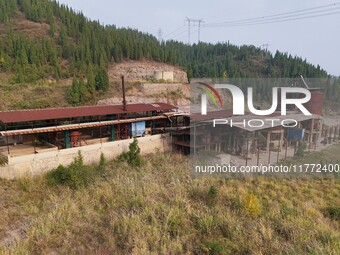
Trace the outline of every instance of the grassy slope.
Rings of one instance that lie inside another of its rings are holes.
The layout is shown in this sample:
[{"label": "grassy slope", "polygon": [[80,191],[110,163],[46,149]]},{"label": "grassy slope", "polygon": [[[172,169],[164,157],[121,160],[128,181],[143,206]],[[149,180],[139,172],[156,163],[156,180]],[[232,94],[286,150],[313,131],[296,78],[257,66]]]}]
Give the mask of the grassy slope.
[{"label": "grassy slope", "polygon": [[[188,173],[189,160],[181,156],[159,155],[147,159],[146,165],[140,169],[131,169],[125,164],[114,162],[108,163],[106,178],[96,178],[96,182],[85,189],[74,191],[64,187],[49,187],[44,176],[32,179],[12,181],[0,180],[1,207],[0,228],[0,254],[234,254],[340,254],[340,222],[325,216],[324,209],[329,206],[340,206],[340,180],[233,180],[191,179]],[[339,154],[339,144],[324,152],[324,160]]]},{"label": "grassy slope", "polygon": [[0,104],[0,110],[7,110],[27,108],[36,108],[57,107],[66,106],[68,105],[66,95],[67,97],[67,91],[70,86],[71,81],[58,81],[60,82],[52,81],[40,81],[33,84],[14,84],[10,83],[11,75],[8,74],[0,73],[0,96],[3,100]]},{"label": "grassy slope", "polygon": [[[19,109],[39,109],[71,106],[68,102],[67,97],[69,88],[71,87],[72,81],[71,79],[67,79],[58,81],[46,80],[41,80],[31,84],[27,83],[17,84],[12,84],[11,79],[12,75],[3,73],[0,73],[0,98],[5,100],[0,101],[0,111]],[[109,91],[105,92],[96,92],[93,98],[84,103],[86,105],[95,105],[98,100],[121,96],[121,86],[118,82],[114,81],[110,83]],[[129,95],[129,90],[139,88],[138,83],[131,83],[127,82],[126,85],[127,94]]]}]

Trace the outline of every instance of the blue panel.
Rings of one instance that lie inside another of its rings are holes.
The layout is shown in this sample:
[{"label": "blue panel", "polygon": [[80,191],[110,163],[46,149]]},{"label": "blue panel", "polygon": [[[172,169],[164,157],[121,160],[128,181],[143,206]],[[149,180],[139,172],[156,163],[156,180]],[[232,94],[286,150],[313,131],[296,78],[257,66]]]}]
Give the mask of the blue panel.
[{"label": "blue panel", "polygon": [[288,140],[293,141],[301,141],[303,139],[304,135],[304,129],[294,128],[289,128],[288,131]]},{"label": "blue panel", "polygon": [[141,136],[144,134],[146,125],[145,121],[143,122],[136,122],[131,124],[131,133],[132,137]]}]

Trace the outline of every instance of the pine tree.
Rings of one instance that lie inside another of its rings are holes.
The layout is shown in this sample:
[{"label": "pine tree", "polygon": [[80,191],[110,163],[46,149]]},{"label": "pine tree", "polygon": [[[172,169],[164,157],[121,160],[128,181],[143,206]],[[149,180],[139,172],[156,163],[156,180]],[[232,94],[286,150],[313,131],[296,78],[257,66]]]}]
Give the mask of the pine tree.
[{"label": "pine tree", "polygon": [[23,69],[25,69],[28,65],[28,59],[26,51],[24,47],[22,47],[20,51],[20,63]]},{"label": "pine tree", "polygon": [[52,17],[51,15],[49,23],[50,27],[50,31],[48,32],[50,32],[50,36],[53,37],[54,37],[55,33],[55,23],[53,15]]},{"label": "pine tree", "polygon": [[64,25],[62,25],[59,32],[59,38],[58,40],[59,44],[63,46],[66,45],[67,41],[67,39],[66,30]]},{"label": "pine tree", "polygon": [[78,104],[80,101],[79,84],[78,80],[74,77],[73,79],[71,88],[69,89],[68,96],[68,101],[72,104]]},{"label": "pine tree", "polygon": [[87,91],[91,94],[93,94],[96,88],[96,84],[94,75],[92,65],[90,64],[88,68],[87,79],[86,88],[87,86]]},{"label": "pine tree", "polygon": [[107,91],[109,86],[109,79],[107,71],[105,69],[101,68],[98,72],[95,78],[95,82],[96,88],[97,91],[101,90],[103,91]]},{"label": "pine tree", "polygon": [[[3,36],[5,43],[1,43],[1,68],[12,71],[22,78],[30,75],[30,68],[36,69],[37,74],[30,77],[40,77],[42,73],[55,78],[64,77],[70,77],[83,73],[90,64],[94,70],[100,70],[95,76],[94,83],[90,73],[86,78],[90,81],[86,85],[88,92],[93,91],[93,83],[96,90],[107,90],[109,85],[108,77],[106,71],[111,61],[118,62],[130,59],[147,59],[165,62],[182,67],[187,68],[188,78],[209,76],[220,77],[227,71],[228,77],[267,77],[268,75],[280,77],[289,77],[294,73],[304,74],[308,78],[327,77],[327,73],[319,66],[315,66],[300,58],[277,51],[274,55],[268,54],[265,63],[269,68],[253,65],[262,57],[263,51],[253,46],[236,46],[229,43],[219,43],[215,44],[201,43],[189,46],[176,41],[158,42],[154,36],[131,29],[123,28],[117,28],[113,26],[103,26],[97,21],[91,21],[85,18],[83,14],[75,11],[64,5],[60,5],[57,1],[43,0],[0,0],[0,23],[8,23],[4,27],[8,26],[7,38]],[[19,10],[30,21],[50,24],[50,38],[37,38],[33,36],[19,36],[17,32],[12,32],[11,21]],[[334,92],[327,95],[335,97]],[[15,65],[24,65],[20,69]],[[57,26],[59,29],[56,36]],[[61,65],[62,61],[67,64]]]},{"label": "pine tree", "polygon": [[78,83],[79,100],[79,103],[82,103],[86,101],[86,95],[87,89],[83,78],[80,78],[79,82]]}]

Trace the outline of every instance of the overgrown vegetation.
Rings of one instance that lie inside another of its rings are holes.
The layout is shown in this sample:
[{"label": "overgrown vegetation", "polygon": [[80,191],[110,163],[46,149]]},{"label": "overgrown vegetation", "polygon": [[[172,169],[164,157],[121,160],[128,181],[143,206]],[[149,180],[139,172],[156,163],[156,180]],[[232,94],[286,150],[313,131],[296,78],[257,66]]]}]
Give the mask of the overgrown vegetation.
[{"label": "overgrown vegetation", "polygon": [[300,158],[304,157],[305,153],[305,149],[307,148],[306,143],[302,142],[299,142],[298,145],[295,156],[299,158]]},{"label": "overgrown vegetation", "polygon": [[129,151],[125,152],[122,153],[118,158],[119,161],[125,161],[130,165],[134,167],[139,167],[141,166],[143,162],[142,158],[140,154],[140,149],[138,145],[138,141],[135,137],[132,142],[129,146]]},{"label": "overgrown vegetation", "polygon": [[[340,222],[338,221],[340,198],[340,180],[309,180],[287,179],[271,180],[201,179],[192,179],[189,175],[189,159],[179,155],[159,155],[145,158],[145,164],[137,168],[131,168],[129,164],[117,160],[106,162],[103,156],[100,164],[90,166],[95,173],[90,182],[78,189],[74,189],[67,185],[49,185],[50,175],[14,181],[0,180],[0,206],[2,215],[0,219],[0,253],[9,254],[46,254],[50,253],[71,254],[317,254],[339,254]],[[80,166],[82,161],[78,158],[74,164]]]},{"label": "overgrown vegetation", "polygon": [[61,165],[47,174],[47,181],[49,185],[63,185],[68,187],[72,189],[77,189],[85,187],[89,185],[93,180],[94,175],[93,171],[93,167],[85,165],[84,166],[82,154],[79,151],[79,154],[70,165],[66,167]]},{"label": "overgrown vegetation", "polygon": [[331,207],[327,207],[324,209],[325,215],[332,219],[340,221],[340,206],[329,206]]}]

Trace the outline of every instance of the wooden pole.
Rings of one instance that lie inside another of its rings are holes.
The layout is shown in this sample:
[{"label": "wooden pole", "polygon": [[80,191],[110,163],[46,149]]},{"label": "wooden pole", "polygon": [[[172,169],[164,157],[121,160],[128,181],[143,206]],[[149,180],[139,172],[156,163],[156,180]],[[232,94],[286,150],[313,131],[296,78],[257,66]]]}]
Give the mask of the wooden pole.
[{"label": "wooden pole", "polygon": [[309,141],[309,146],[308,147],[310,153],[311,150],[311,144],[313,140],[313,133],[314,123],[314,119],[312,119],[311,122],[310,132]]},{"label": "wooden pole", "polygon": [[195,156],[196,152],[196,122],[194,125],[194,142],[193,140],[194,151],[193,151]]},{"label": "wooden pole", "polygon": [[7,148],[8,154],[9,155],[10,155],[10,151],[8,139],[7,130],[7,124],[5,124],[6,139]]},{"label": "wooden pole", "polygon": [[249,139],[247,139],[246,146],[247,147],[246,150],[246,167],[248,164],[248,149],[249,143]]},{"label": "wooden pole", "polygon": [[280,137],[278,149],[277,156],[277,164],[279,161],[279,157],[281,146],[281,137]]},{"label": "wooden pole", "polygon": [[100,126],[100,141],[102,145],[102,126]]},{"label": "wooden pole", "polygon": [[268,158],[268,164],[270,164],[271,156],[271,151],[270,147],[271,139],[271,133],[269,130],[269,138],[267,142],[268,152],[269,153]]}]

